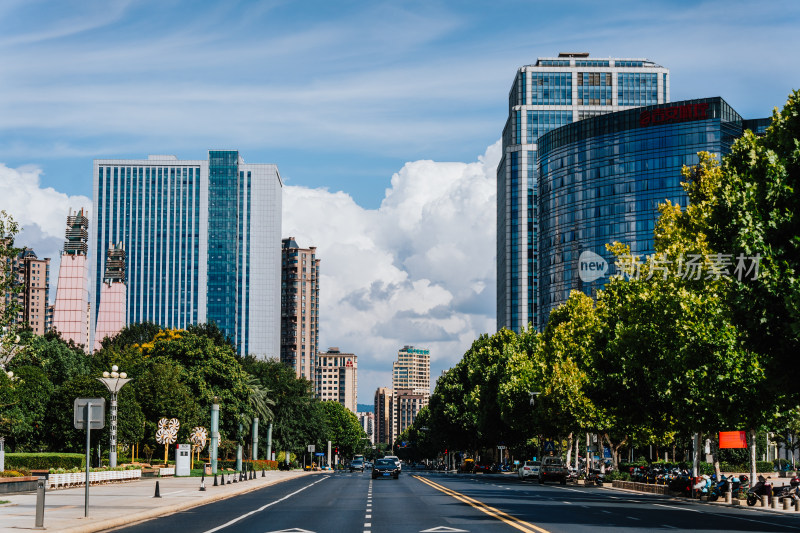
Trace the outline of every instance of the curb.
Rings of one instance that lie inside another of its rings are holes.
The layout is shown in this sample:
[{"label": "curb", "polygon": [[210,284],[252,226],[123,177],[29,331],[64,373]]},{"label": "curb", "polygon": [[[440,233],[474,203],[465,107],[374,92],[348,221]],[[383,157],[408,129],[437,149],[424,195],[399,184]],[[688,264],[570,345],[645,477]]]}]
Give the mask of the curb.
[{"label": "curb", "polygon": [[[102,520],[94,523],[76,526],[61,530],[61,533],[93,533],[145,521],[166,515],[204,505],[226,499],[274,485],[297,478],[278,479],[265,485],[243,487],[233,492],[211,496],[201,501],[188,502],[160,507],[122,517]],[[298,477],[302,477],[320,472],[301,472]]]}]

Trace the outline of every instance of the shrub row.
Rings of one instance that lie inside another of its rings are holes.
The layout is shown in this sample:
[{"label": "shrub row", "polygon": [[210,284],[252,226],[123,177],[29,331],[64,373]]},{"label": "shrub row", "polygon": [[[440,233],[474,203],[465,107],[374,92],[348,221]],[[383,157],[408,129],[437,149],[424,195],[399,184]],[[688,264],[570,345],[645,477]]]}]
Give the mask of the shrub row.
[{"label": "shrub row", "polygon": [[5,464],[6,468],[18,470],[22,468],[28,470],[48,470],[52,468],[62,468],[66,469],[81,468],[85,465],[85,455],[77,453],[5,453]]},{"label": "shrub row", "polygon": [[10,478],[30,476],[30,472],[24,469],[18,470],[10,470],[0,471],[0,478]]}]

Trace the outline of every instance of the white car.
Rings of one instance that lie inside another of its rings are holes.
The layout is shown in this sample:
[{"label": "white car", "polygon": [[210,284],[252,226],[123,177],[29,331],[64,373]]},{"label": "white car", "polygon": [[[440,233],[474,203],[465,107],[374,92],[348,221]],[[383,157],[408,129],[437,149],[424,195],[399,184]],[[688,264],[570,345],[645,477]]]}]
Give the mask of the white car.
[{"label": "white car", "polygon": [[521,479],[525,479],[529,477],[533,477],[538,478],[539,473],[540,469],[541,463],[540,461],[526,461],[518,468],[518,477]]},{"label": "white car", "polygon": [[388,455],[383,457],[385,459],[392,460],[397,464],[398,470],[402,470],[402,463],[400,459],[396,456]]}]

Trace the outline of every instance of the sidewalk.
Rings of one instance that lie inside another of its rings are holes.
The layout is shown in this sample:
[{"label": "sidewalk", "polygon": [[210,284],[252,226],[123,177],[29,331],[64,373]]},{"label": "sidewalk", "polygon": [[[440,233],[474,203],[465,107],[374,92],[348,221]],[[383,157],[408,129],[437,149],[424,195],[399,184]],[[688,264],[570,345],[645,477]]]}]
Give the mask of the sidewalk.
[{"label": "sidewalk", "polygon": [[652,496],[665,500],[670,500],[677,503],[682,503],[694,505],[702,505],[714,507],[734,508],[778,514],[787,514],[800,515],[793,503],[788,510],[784,510],[781,502],[778,508],[766,507],[761,507],[760,502],[753,506],[748,506],[745,500],[740,500],[734,499],[732,503],[727,503],[724,498],[718,500],[714,502],[706,500],[669,495],[660,494],[619,487],[608,486],[596,487],[601,490],[606,490],[623,491],[629,493]]},{"label": "sidewalk", "polygon": [[[268,471],[265,478],[259,473],[256,479],[213,487],[213,477],[205,479],[206,492],[199,491],[200,478],[148,478],[132,482],[94,486],[90,486],[89,517],[84,519],[84,487],[47,491],[45,499],[44,528],[48,530],[69,533],[87,533],[99,531],[169,514],[186,509],[230,497],[301,476],[312,475],[319,472],[284,471]],[[35,529],[36,492],[12,495],[0,495],[0,501],[5,500],[11,503],[0,505],[0,532],[8,533]],[[159,484],[161,498],[153,498],[157,480]]]}]

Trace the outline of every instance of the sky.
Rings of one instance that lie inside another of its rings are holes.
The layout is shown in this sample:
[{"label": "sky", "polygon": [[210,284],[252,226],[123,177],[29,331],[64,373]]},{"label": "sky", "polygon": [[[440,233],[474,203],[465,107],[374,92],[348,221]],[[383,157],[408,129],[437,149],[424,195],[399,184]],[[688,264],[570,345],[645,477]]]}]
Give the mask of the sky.
[{"label": "sky", "polygon": [[671,69],[671,100],[723,96],[744,118],[768,117],[800,83],[800,3],[794,1],[571,1],[338,1],[74,1],[0,0],[0,206],[24,226],[17,244],[32,246],[40,257],[52,257],[51,290],[53,294],[67,209],[91,205],[93,158],[143,158],[150,154],[172,154],[182,159],[206,159],[208,149],[237,149],[248,163],[277,163],[284,182],[282,234],[296,237],[301,246],[316,246],[321,262],[320,349],[335,346],[359,356],[359,403],[371,403],[376,387],[391,385],[391,362],[404,344],[430,348],[433,380],[455,364],[479,335],[495,332],[495,176],[510,87],[518,67],[564,52],[590,52],[592,57],[647,58]]}]

